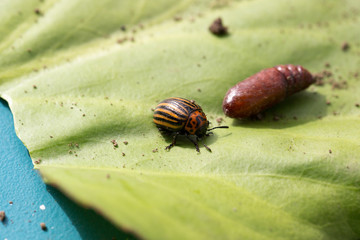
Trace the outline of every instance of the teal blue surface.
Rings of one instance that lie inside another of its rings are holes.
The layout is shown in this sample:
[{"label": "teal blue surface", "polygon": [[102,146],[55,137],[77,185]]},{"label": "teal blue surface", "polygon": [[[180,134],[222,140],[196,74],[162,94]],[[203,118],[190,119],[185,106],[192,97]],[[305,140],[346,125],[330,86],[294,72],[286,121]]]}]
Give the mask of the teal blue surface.
[{"label": "teal blue surface", "polygon": [[[90,210],[85,209],[75,204],[65,196],[54,188],[44,184],[37,171],[33,169],[32,163],[27,150],[23,144],[17,137],[15,133],[12,115],[6,102],[0,99],[0,211],[5,211],[6,217],[3,222],[0,222],[0,240],[53,239],[75,239],[133,239],[133,236],[125,234],[118,230],[101,216]],[[46,224],[47,230],[43,231],[40,226],[41,221]]]}]

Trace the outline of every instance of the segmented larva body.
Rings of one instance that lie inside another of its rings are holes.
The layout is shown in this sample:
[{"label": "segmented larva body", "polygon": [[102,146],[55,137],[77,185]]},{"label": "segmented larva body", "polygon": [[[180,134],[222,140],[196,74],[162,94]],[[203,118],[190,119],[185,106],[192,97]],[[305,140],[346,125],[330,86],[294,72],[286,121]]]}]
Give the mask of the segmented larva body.
[{"label": "segmented larva body", "polygon": [[265,69],[251,76],[228,90],[223,102],[223,110],[226,115],[233,118],[246,118],[257,114],[284,100],[287,97],[295,93],[305,89],[315,81],[310,72],[301,66],[289,64],[287,65],[279,65],[271,68]]}]

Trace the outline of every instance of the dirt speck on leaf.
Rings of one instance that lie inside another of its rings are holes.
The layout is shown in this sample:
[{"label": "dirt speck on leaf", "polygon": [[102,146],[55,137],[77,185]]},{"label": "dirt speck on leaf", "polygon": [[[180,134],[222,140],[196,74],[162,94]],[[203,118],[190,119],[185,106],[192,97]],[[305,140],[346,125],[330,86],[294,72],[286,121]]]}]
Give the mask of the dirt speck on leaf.
[{"label": "dirt speck on leaf", "polygon": [[341,46],[342,51],[344,51],[344,52],[349,50],[350,46],[348,42],[343,42]]},{"label": "dirt speck on leaf", "polygon": [[42,11],[40,9],[36,8],[35,10],[34,8],[34,12],[35,14],[41,16],[39,15],[43,15]]},{"label": "dirt speck on leaf", "polygon": [[273,121],[279,121],[280,119],[280,117],[278,116],[273,116]]},{"label": "dirt speck on leaf", "polygon": [[213,23],[210,25],[209,30],[209,31],[215,35],[219,36],[223,36],[228,34],[228,28],[223,25],[222,20],[221,18],[216,18]]},{"label": "dirt speck on leaf", "polygon": [[118,45],[119,44],[121,44],[126,41],[127,41],[127,37],[123,37],[125,38],[121,38],[117,40]]},{"label": "dirt speck on leaf", "polygon": [[216,122],[220,125],[223,121],[224,119],[221,117],[217,118],[216,117]]},{"label": "dirt speck on leaf", "polygon": [[43,161],[40,159],[36,160],[34,162],[35,164],[39,164]]},{"label": "dirt speck on leaf", "polygon": [[175,20],[177,22],[182,20],[182,17],[178,16],[175,16],[174,18],[174,22]]},{"label": "dirt speck on leaf", "polygon": [[114,148],[118,148],[118,144],[116,140],[114,139],[115,140],[111,140],[111,144],[112,143]]}]

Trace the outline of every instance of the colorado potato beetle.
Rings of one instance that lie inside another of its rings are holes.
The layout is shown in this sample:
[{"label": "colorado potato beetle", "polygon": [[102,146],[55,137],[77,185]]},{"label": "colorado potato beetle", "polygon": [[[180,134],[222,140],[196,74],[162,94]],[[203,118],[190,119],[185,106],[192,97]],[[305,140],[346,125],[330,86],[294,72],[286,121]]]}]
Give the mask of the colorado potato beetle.
[{"label": "colorado potato beetle", "polygon": [[233,118],[246,118],[257,114],[284,100],[287,97],[306,88],[315,82],[315,80],[308,70],[298,65],[287,64],[289,65],[280,65],[270,68],[265,69],[251,76],[229,89],[223,101],[223,110],[226,115]]},{"label": "colorado potato beetle", "polygon": [[[165,150],[170,150],[176,144],[176,140],[179,135],[185,135],[195,146],[197,152],[200,152],[198,144],[199,139],[208,136],[212,133],[211,130],[218,128],[228,128],[228,126],[220,126],[208,129],[209,125],[209,121],[207,119],[205,114],[200,106],[193,101],[188,100],[183,98],[176,97],[172,97],[164,100],[160,102],[154,110],[153,121],[159,129],[161,131],[174,134],[173,138],[172,143],[165,148]],[[207,145],[203,144],[207,150],[211,152],[211,149]],[[189,135],[196,135],[196,140],[192,139]]]}]

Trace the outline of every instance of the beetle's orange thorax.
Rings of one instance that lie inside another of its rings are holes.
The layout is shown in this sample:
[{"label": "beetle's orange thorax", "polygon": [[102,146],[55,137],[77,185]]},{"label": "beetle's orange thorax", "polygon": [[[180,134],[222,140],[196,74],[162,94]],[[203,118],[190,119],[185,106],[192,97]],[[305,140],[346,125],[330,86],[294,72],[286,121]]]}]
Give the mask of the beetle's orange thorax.
[{"label": "beetle's orange thorax", "polygon": [[201,135],[205,134],[209,123],[207,119],[205,114],[200,110],[195,110],[197,111],[194,111],[190,114],[186,123],[184,127],[185,131],[192,135],[196,135],[200,134]]}]

